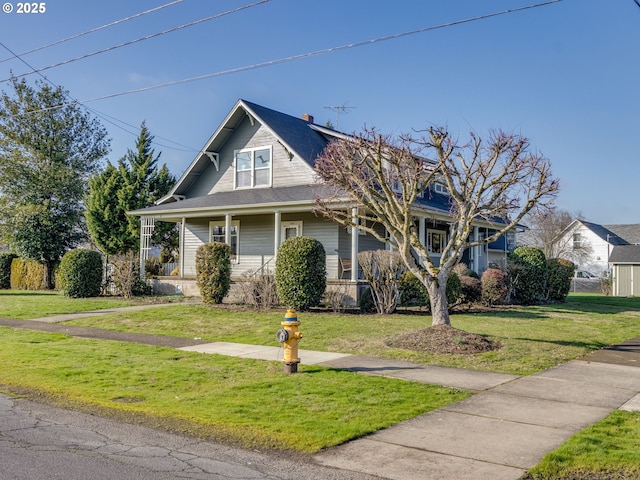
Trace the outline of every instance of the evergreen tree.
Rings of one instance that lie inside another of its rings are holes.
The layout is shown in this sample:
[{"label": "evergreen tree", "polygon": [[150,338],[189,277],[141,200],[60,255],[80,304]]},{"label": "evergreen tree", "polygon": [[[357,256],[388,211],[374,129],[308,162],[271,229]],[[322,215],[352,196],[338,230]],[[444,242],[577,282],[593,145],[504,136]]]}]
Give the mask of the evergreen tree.
[{"label": "evergreen tree", "polygon": [[100,161],[108,153],[109,143],[104,128],[79,105],[68,100],[68,93],[60,87],[53,88],[41,80],[34,87],[14,78],[12,82],[13,94],[2,92],[0,99],[0,235],[19,256],[43,262],[45,269],[44,285],[51,289],[53,266],[67,250],[74,247],[86,237],[83,220],[83,198],[87,179],[98,167]]},{"label": "evergreen tree", "polygon": [[[138,218],[127,215],[125,212],[147,207],[168,193],[175,181],[165,164],[158,168],[159,153],[157,156],[152,148],[153,137],[143,121],[136,143],[135,150],[128,150],[115,167],[109,163],[105,169],[91,178],[87,204],[86,218],[89,231],[96,245],[106,254],[114,255],[131,251],[135,252],[139,251],[140,233],[140,223]],[[159,243],[167,242],[174,235],[175,227],[174,223],[158,222],[154,232],[154,242]]]}]

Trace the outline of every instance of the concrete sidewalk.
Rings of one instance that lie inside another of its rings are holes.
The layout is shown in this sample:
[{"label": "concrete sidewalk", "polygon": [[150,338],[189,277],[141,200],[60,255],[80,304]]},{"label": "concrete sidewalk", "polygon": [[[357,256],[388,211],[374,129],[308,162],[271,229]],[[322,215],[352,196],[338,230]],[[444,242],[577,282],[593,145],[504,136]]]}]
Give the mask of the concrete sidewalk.
[{"label": "concrete sidewalk", "polygon": [[[475,392],[473,397],[401,423],[368,436],[322,452],[312,458],[321,465],[393,479],[488,480],[517,480],[546,454],[583,428],[602,419],[615,409],[639,410],[640,404],[640,337],[593,353],[580,360],[573,361],[533,375],[525,377],[426,365],[347,354],[300,350],[302,365],[313,364],[348,370],[362,374],[385,376],[410,381],[443,385]],[[223,342],[205,343],[198,339],[185,339],[67,326],[47,321],[17,321],[0,319],[0,325],[64,333],[77,336],[160,345],[190,351],[276,361],[281,360],[282,350],[275,346],[245,345]],[[74,318],[88,315],[76,314]]]}]

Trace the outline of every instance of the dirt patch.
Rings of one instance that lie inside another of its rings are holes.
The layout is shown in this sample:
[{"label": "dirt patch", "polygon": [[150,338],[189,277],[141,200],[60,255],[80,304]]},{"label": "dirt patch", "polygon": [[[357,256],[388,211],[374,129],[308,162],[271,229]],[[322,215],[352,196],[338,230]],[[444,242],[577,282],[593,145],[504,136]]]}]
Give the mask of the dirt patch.
[{"label": "dirt patch", "polygon": [[450,326],[440,325],[425,328],[420,330],[399,335],[387,340],[386,345],[390,347],[429,353],[442,354],[462,354],[469,355],[487,352],[501,348],[502,344],[477,334],[467,332]]}]

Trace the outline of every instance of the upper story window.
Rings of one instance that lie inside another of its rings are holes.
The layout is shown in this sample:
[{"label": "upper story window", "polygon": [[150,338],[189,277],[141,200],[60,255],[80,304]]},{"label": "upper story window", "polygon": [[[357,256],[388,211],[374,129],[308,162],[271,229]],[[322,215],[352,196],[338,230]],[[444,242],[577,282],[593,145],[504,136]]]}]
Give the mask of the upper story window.
[{"label": "upper story window", "polygon": [[579,233],[574,233],[573,236],[573,248],[576,249],[580,249],[582,246],[582,241],[581,234]]},{"label": "upper story window", "polygon": [[435,193],[442,194],[449,194],[445,185],[437,182],[436,181],[433,185],[433,190]]},{"label": "upper story window", "polygon": [[246,188],[271,186],[272,171],[271,167],[272,163],[272,154],[271,147],[261,147],[259,148],[239,150],[235,151],[235,167],[236,171],[235,178],[235,188]]}]

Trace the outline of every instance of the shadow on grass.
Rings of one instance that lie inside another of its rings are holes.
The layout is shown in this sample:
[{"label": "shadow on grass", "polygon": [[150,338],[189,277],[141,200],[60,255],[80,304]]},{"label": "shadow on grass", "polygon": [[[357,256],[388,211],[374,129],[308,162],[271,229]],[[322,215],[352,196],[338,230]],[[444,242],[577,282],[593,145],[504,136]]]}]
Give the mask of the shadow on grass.
[{"label": "shadow on grass", "polygon": [[568,347],[574,347],[583,348],[589,350],[589,351],[596,350],[609,346],[610,345],[600,342],[571,341],[561,340],[553,340],[530,338],[512,337],[513,340],[518,340],[538,343],[542,343],[551,344]]}]

